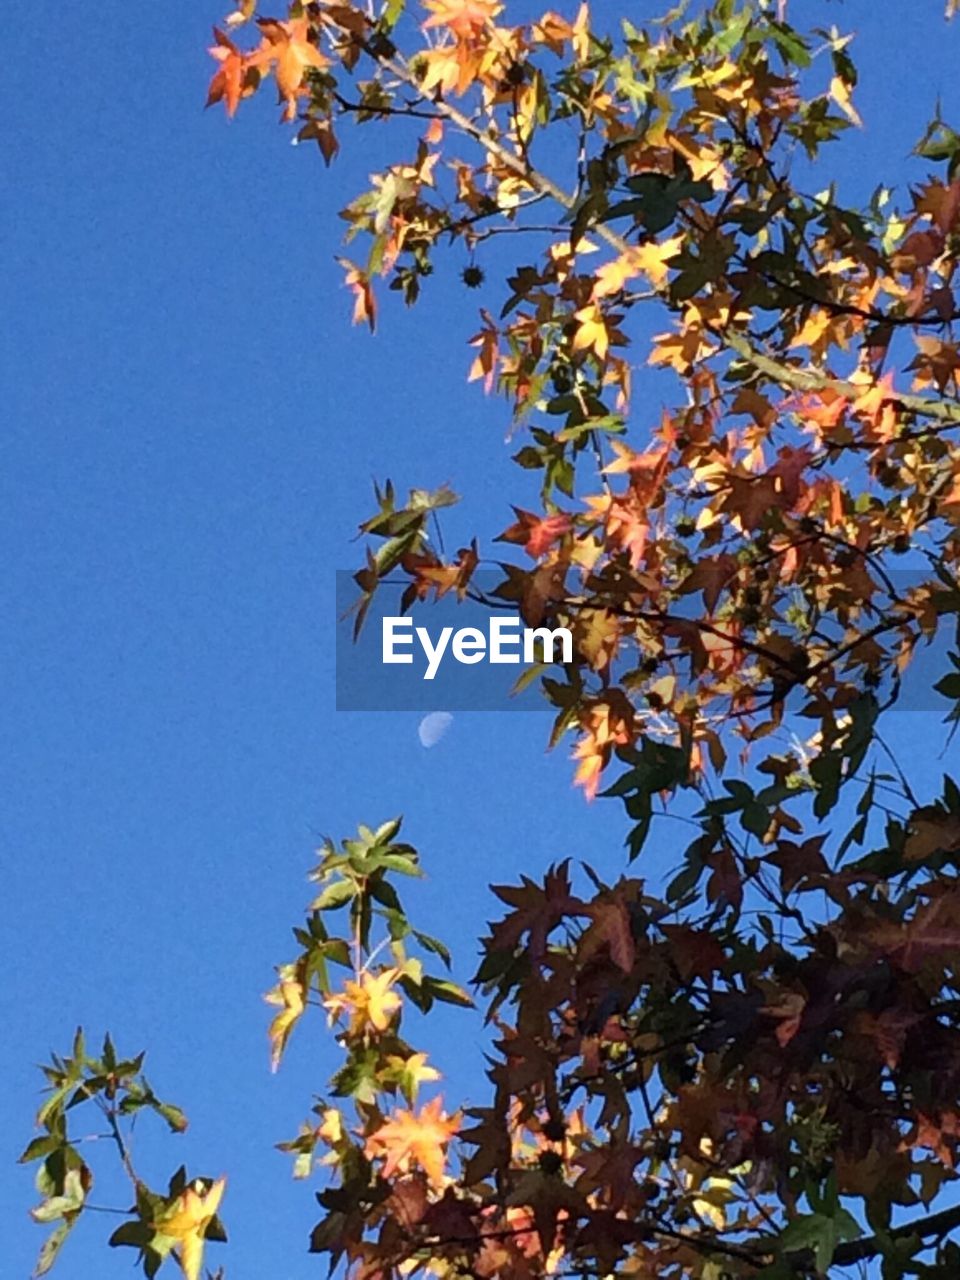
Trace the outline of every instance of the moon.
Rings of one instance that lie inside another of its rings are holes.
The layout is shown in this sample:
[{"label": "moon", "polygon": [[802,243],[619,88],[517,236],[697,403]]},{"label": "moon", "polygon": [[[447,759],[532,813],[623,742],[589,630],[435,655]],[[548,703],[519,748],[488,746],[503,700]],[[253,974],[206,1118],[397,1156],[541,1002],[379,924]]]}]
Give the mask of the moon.
[{"label": "moon", "polygon": [[453,721],[453,716],[447,712],[432,712],[423,718],[418,727],[418,735],[421,745],[428,749],[438,744],[448,731]]}]

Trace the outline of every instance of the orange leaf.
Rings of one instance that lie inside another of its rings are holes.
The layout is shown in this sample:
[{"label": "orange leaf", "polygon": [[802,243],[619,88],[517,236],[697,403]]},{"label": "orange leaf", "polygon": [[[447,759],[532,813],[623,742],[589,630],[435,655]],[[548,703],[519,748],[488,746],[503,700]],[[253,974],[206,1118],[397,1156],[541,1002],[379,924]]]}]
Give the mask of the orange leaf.
[{"label": "orange leaf", "polygon": [[400,1109],[366,1140],[366,1153],[371,1156],[382,1155],[386,1157],[382,1172],[383,1178],[388,1178],[398,1171],[407,1172],[414,1163],[425,1171],[430,1182],[436,1186],[443,1185],[446,1146],[459,1129],[460,1123],[459,1113],[449,1118],[442,1110],[442,1099],[438,1096],[417,1112]]},{"label": "orange leaf", "polygon": [[503,5],[495,0],[425,0],[425,6],[433,14],[422,25],[424,30],[444,26],[460,41],[476,40],[492,22],[493,18],[502,11]]},{"label": "orange leaf", "polygon": [[208,50],[211,56],[220,63],[219,69],[214,75],[210,83],[206,105],[208,107],[223,100],[229,117],[233,117],[238,107],[241,97],[245,95],[245,84],[248,68],[247,59],[240,49],[221,31],[214,27],[213,34],[216,44]]},{"label": "orange leaf", "polygon": [[514,506],[518,521],[503,532],[497,540],[523,545],[528,555],[535,559],[539,559],[553,543],[568,533],[572,528],[572,517],[565,513],[558,513],[542,518]]},{"label": "orange leaf", "polygon": [[286,103],[283,119],[290,121],[295,118],[297,101],[306,71],[310,68],[321,70],[330,65],[330,59],[321,53],[311,38],[311,26],[309,20],[304,17],[285,22],[269,19],[258,19],[258,25],[264,37],[260,48],[251,58],[251,63],[273,68],[281,99]]}]

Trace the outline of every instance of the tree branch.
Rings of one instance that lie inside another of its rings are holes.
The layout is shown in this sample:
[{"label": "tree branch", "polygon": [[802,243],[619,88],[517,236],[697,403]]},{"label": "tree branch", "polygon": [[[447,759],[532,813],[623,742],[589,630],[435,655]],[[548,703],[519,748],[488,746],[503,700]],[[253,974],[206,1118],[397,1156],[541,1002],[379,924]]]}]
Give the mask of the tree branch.
[{"label": "tree branch", "polygon": [[[891,1230],[884,1238],[895,1241],[915,1234],[924,1240],[934,1237],[942,1237],[955,1228],[960,1227],[960,1204],[930,1216],[914,1220]],[[832,1259],[833,1265],[844,1266],[878,1256],[884,1249],[879,1237],[875,1235],[841,1245],[835,1250]]]}]

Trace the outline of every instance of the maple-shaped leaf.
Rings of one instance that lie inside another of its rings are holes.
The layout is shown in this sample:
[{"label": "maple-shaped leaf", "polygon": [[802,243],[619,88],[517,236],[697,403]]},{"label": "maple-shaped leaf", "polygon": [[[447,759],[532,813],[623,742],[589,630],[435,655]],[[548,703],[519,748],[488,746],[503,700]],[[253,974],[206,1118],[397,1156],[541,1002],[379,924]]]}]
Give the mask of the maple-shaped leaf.
[{"label": "maple-shaped leaf", "polygon": [[581,940],[578,958],[582,962],[602,944],[608,946],[612,961],[626,974],[632,971],[636,956],[636,950],[627,903],[619,897],[589,904],[587,911],[594,921]]},{"label": "maple-shaped leaf", "polygon": [[820,444],[834,434],[842,424],[844,416],[850,404],[849,400],[838,392],[828,389],[820,393],[791,397],[783,401],[779,406],[781,411],[788,411],[796,415],[802,422],[805,430],[814,435],[816,442]]},{"label": "maple-shaped leaf", "polygon": [[425,0],[424,7],[431,11],[431,16],[422,23],[422,30],[445,27],[460,41],[475,41],[492,22],[493,18],[502,11],[504,5],[496,0]]},{"label": "maple-shaped leaf", "polygon": [[440,1080],[440,1071],[427,1064],[427,1054],[420,1052],[405,1058],[394,1055],[388,1056],[387,1063],[391,1076],[397,1083],[405,1098],[411,1103],[415,1101],[421,1084]]},{"label": "maple-shaped leaf", "polygon": [[851,93],[851,84],[838,76],[834,76],[831,81],[829,89],[829,96],[837,105],[851,123],[858,127],[862,127],[863,122],[852,102]]},{"label": "maple-shaped leaf", "polygon": [[293,1028],[305,1011],[305,993],[295,965],[284,965],[279,972],[280,982],[264,998],[269,1003],[280,1007],[280,1011],[271,1022],[268,1032],[271,1048],[271,1071],[277,1071]]},{"label": "maple-shaped leaf", "polygon": [[499,358],[499,329],[486,311],[480,310],[484,326],[470,340],[470,345],[479,348],[468,375],[468,381],[483,380],[484,389],[487,394],[493,389]]},{"label": "maple-shaped leaf", "polygon": [[414,599],[426,600],[431,590],[435,592],[435,596],[438,600],[451,591],[455,591],[461,601],[466,595],[471,577],[479,561],[476,541],[469,548],[459,548],[457,561],[444,564],[431,553],[420,555],[410,553],[401,560],[402,569],[411,576],[412,581],[404,593],[401,606],[404,611]]},{"label": "maple-shaped leaf", "polygon": [[177,1242],[177,1255],[182,1271],[188,1280],[199,1280],[203,1258],[204,1242],[207,1230],[216,1214],[225,1188],[226,1179],[222,1177],[208,1186],[198,1179],[187,1187],[170,1208],[153,1224],[158,1233]]},{"label": "maple-shaped leaf", "polygon": [[345,284],[354,292],[354,307],[352,319],[353,324],[367,323],[372,333],[376,329],[376,301],[369,274],[347,259],[341,258],[337,261],[346,269]]},{"label": "maple-shaped leaf", "polygon": [[634,489],[623,495],[603,494],[590,496],[585,499],[592,516],[603,523],[606,549],[611,552],[626,551],[632,568],[637,568],[643,558],[650,532],[649,505]]},{"label": "maple-shaped leaf", "polygon": [[504,531],[497,540],[522,545],[533,559],[538,559],[545,554],[552,544],[567,534],[572,529],[572,517],[568,514],[560,512],[542,518],[533,513],[514,507],[514,511],[518,518],[517,522]]},{"label": "maple-shaped leaf", "polygon": [[443,1184],[447,1145],[460,1128],[460,1113],[448,1117],[442,1109],[442,1099],[439,1095],[417,1112],[400,1108],[378,1129],[367,1138],[366,1151],[368,1156],[386,1156],[381,1176],[388,1179],[396,1172],[408,1172],[413,1164],[422,1168],[433,1185],[439,1186]]},{"label": "maple-shaped leaf", "polygon": [[928,962],[937,968],[944,966],[955,966],[960,955],[960,895],[953,891],[921,906],[909,921],[883,922],[871,928],[869,935],[892,962],[908,974],[917,974]]},{"label": "maple-shaped leaf", "polygon": [[952,380],[956,384],[957,375],[960,368],[960,351],[955,343],[944,342],[932,336],[919,334],[914,339],[918,348],[918,353],[914,360],[906,367],[910,371],[916,371],[917,375],[914,381],[914,388],[921,388],[931,383],[935,384],[939,392],[943,393]]},{"label": "maple-shaped leaf", "polygon": [[604,474],[627,474],[633,486],[643,489],[649,501],[662,482],[669,464],[668,450],[661,448],[641,453],[633,450],[621,441],[614,439],[609,442],[616,456],[614,460],[603,468]]},{"label": "maple-shaped leaf", "polygon": [[[581,913],[582,904],[579,899],[572,895],[568,859],[548,869],[542,888],[524,874],[521,885],[492,885],[493,893],[513,910],[492,928],[489,948],[495,951],[513,948],[527,934],[526,950],[531,958],[538,964],[544,956],[548,936],[565,915]],[[482,964],[476,979],[481,982],[484,968]]]},{"label": "maple-shaped leaf", "polygon": [[922,1015],[909,1010],[895,1007],[883,1009],[879,1015],[863,1011],[856,1020],[856,1029],[866,1034],[872,1038],[883,1061],[890,1070],[894,1070],[898,1066],[908,1035],[922,1020]]},{"label": "maple-shaped leaf", "polygon": [[[515,1187],[506,1200],[507,1206],[529,1208],[538,1235],[541,1253],[547,1258],[554,1253],[560,1225],[572,1215],[578,1216],[583,1212],[585,1205],[582,1195],[559,1178],[538,1169],[525,1171],[518,1179]],[[543,1269],[549,1274],[553,1267],[547,1266]],[[556,1259],[563,1257],[561,1252]]]},{"label": "maple-shaped leaf", "polygon": [[935,180],[920,188],[916,202],[916,212],[928,214],[941,232],[948,233],[954,228],[960,214],[960,180],[953,180],[948,185]]},{"label": "maple-shaped leaf", "polygon": [[613,261],[602,266],[596,271],[593,298],[606,296],[620,292],[628,281],[641,274],[646,276],[656,288],[661,288],[669,273],[668,263],[679,255],[685,238],[681,235],[670,238],[660,243],[651,240],[637,247],[630,248]]},{"label": "maple-shaped leaf", "polygon": [[950,853],[960,850],[960,813],[952,813],[937,805],[918,808],[910,815],[908,832],[904,848],[904,857],[908,862],[921,861],[939,852]]},{"label": "maple-shaped leaf", "polygon": [[399,1179],[393,1184],[387,1206],[391,1216],[407,1231],[416,1226],[423,1221],[430,1207],[430,1203],[427,1183],[422,1173],[418,1172]]},{"label": "maple-shaped leaf", "polygon": [[400,996],[392,989],[400,975],[400,970],[393,967],[383,970],[378,974],[364,973],[359,982],[347,980],[343,991],[327,997],[323,1002],[333,1018],[343,1013],[347,1013],[351,1034],[359,1034],[368,1026],[381,1033],[385,1031],[402,1004]]},{"label": "maple-shaped leaf", "polygon": [[852,411],[868,423],[877,439],[888,442],[895,436],[898,424],[898,409],[899,401],[893,385],[895,376],[889,371],[878,381],[870,383],[863,392],[853,401]]},{"label": "maple-shaped leaf", "polygon": [[574,638],[577,652],[583,655],[594,670],[601,671],[608,668],[616,655],[620,639],[620,625],[616,614],[606,609],[585,609],[578,612],[574,628]]},{"label": "maple-shaped leaf", "polygon": [[681,234],[667,239],[659,243],[650,240],[640,246],[633,252],[632,260],[637,272],[646,276],[656,288],[660,288],[664,283],[669,273],[669,263],[678,256],[683,246],[685,237]]},{"label": "maple-shaped leaf", "polygon": [[312,38],[310,20],[304,17],[284,22],[272,19],[257,19],[263,40],[259,50],[250,57],[252,65],[262,65],[273,69],[280,97],[286,103],[283,119],[289,121],[295,118],[297,101],[307,69],[324,70],[332,61],[318,49]]},{"label": "maple-shaped leaf", "polygon": [[634,741],[636,734],[634,709],[621,690],[612,690],[584,712],[581,718],[581,737],[572,754],[579,762],[573,783],[583,787],[587,799],[592,800],[596,796],[601,775],[615,747],[628,745]]},{"label": "maple-shaped leaf", "polygon": [[958,1144],[960,1137],[960,1115],[955,1111],[947,1111],[937,1115],[918,1113],[915,1133],[906,1145],[912,1148],[928,1149],[940,1160],[951,1169],[955,1167]]},{"label": "maple-shaped leaf", "polygon": [[253,67],[248,57],[219,29],[213,28],[215,44],[209,50],[210,55],[220,64],[210,83],[206,105],[208,107],[220,101],[224,102],[228,116],[233,117],[239,105],[241,98],[253,92],[260,78],[259,72]]},{"label": "maple-shaped leaf", "polygon": [[594,352],[598,359],[602,361],[606,358],[610,345],[615,342],[623,343],[624,337],[616,327],[618,317],[606,315],[596,302],[592,302],[575,313],[577,327],[572,346],[575,351],[585,350]]}]

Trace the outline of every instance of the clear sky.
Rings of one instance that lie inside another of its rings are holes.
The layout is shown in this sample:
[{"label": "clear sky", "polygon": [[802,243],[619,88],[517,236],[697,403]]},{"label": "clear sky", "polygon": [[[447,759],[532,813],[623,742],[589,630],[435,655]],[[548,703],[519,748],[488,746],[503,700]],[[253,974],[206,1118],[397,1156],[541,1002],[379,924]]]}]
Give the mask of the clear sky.
[{"label": "clear sky", "polygon": [[[408,895],[414,920],[453,943],[461,980],[472,971],[475,939],[493,908],[484,886],[571,854],[615,873],[626,828],[616,801],[587,805],[571,788],[566,751],[544,755],[546,720],[535,714],[462,714],[436,749],[421,749],[415,712],[336,714],[333,675],[334,570],[357,563],[356,522],[370,510],[370,478],[390,476],[401,486],[448,482],[468,500],[447,522],[448,538],[499,531],[517,487],[504,438],[508,410],[464,383],[478,299],[461,288],[451,259],[412,314],[389,301],[376,337],[349,327],[350,299],[342,287],[337,210],[389,153],[375,128],[350,138],[331,173],[313,149],[292,150],[269,98],[245,105],[234,124],[203,108],[210,24],[223,16],[212,0],[170,0],[158,6],[59,6],[44,26],[25,12],[6,28],[0,162],[7,193],[0,215],[6,320],[0,331],[3,427],[0,437],[0,856],[4,878],[0,947],[0,1197],[5,1245],[0,1276],[25,1280],[44,1233],[27,1220],[32,1176],[11,1163],[30,1135],[40,1078],[31,1064],[68,1044],[77,1022],[98,1036],[109,1026],[123,1051],[146,1049],[154,1087],[187,1109],[193,1124],[186,1138],[141,1139],[145,1171],[159,1180],[183,1160],[193,1173],[230,1175],[223,1211],[232,1244],[209,1254],[235,1277],[307,1280],[323,1265],[304,1251],[318,1208],[271,1143],[292,1135],[336,1058],[318,1023],[297,1037],[279,1077],[267,1072],[265,991],[309,894],[304,877],[320,833],[339,837],[402,811],[431,878]],[[791,17],[856,27],[865,129],[843,142],[836,166],[849,190],[865,194],[882,179],[920,175],[906,160],[939,95],[947,119],[960,120],[960,25],[943,26],[941,1],[791,0]],[[82,1224],[54,1273],[71,1280],[129,1274],[130,1251],[105,1256],[109,1218]],[[434,1032],[428,1039],[455,1095],[477,1088],[482,1026],[467,1014],[448,1015],[458,1058]],[[899,720],[900,743],[931,787],[944,766],[926,750],[935,714]],[[688,842],[686,831],[661,824],[649,866],[666,868]],[[108,1179],[95,1202],[124,1203]],[[633,21],[661,8],[631,4]]]}]

